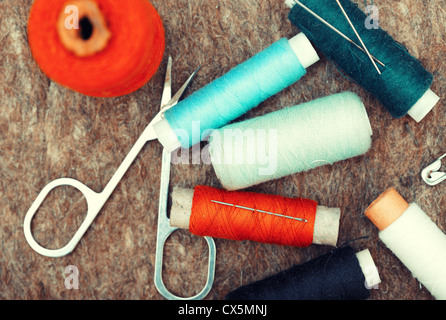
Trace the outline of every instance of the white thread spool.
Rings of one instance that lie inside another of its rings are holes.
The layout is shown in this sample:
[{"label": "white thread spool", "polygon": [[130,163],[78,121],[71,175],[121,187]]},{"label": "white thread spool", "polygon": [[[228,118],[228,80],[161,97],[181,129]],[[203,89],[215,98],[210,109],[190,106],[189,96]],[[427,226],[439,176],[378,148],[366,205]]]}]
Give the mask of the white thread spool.
[{"label": "white thread spool", "polygon": [[[317,206],[316,217],[314,227],[313,244],[337,246],[336,245],[338,239],[339,223],[341,212],[339,208],[330,208],[323,206]],[[194,191],[193,189],[178,188],[174,188],[171,195],[172,199],[172,205],[170,215],[170,223],[172,227],[177,227],[183,229],[189,230],[189,223],[191,214]]]},{"label": "white thread spool", "polygon": [[422,209],[415,203],[409,204],[392,188],[385,192],[369,206],[365,213],[368,218],[380,229],[379,237],[386,245],[403,263],[412,273],[431,293],[438,300],[446,300],[446,236]]}]

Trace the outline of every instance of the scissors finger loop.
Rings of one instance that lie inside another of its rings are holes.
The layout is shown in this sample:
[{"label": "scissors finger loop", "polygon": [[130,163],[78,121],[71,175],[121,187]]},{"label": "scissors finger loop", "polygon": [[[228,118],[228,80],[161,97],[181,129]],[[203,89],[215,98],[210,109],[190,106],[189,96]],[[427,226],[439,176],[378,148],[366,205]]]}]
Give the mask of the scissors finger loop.
[{"label": "scissors finger loop", "polygon": [[[24,234],[27,241],[32,248],[37,252],[42,255],[50,257],[59,257],[64,256],[72,252],[75,247],[94,219],[99,210],[95,210],[99,203],[99,199],[100,195],[78,181],[70,178],[63,178],[52,181],[44,188],[42,190],[26,214],[24,221]],[[32,233],[31,226],[33,218],[44,201],[52,190],[58,187],[62,187],[63,186],[69,186],[75,188],[81,192],[87,201],[88,210],[87,215],[81,226],[67,245],[59,249],[47,249],[38,244]]]}]

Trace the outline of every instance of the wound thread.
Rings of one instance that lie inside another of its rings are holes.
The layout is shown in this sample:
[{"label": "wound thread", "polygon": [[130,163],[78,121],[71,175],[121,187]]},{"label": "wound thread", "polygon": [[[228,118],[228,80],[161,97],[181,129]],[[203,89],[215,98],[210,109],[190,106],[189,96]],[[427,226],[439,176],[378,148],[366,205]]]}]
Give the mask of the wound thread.
[{"label": "wound thread", "polygon": [[[401,117],[411,111],[411,115],[416,121],[420,121],[430,110],[439,99],[430,89],[434,76],[424,68],[418,59],[414,57],[401,44],[397,42],[386,32],[380,28],[376,29],[369,29],[365,26],[366,14],[354,3],[348,0],[340,0],[342,6],[371,55],[381,61],[385,66],[377,65],[382,74],[379,74],[365,53],[346,40],[342,38],[334,31],[301,6],[293,1],[289,0],[289,4],[292,8],[289,13],[289,20],[312,41],[315,46],[346,75],[375,96],[395,119]],[[353,41],[359,45],[358,38],[336,1],[332,0],[301,0],[300,2]],[[417,104],[416,110],[410,110]]]},{"label": "wound thread", "polygon": [[175,133],[183,148],[188,148],[208,136],[211,130],[219,128],[238,118],[270,97],[296,82],[305,75],[306,71],[287,39],[283,38],[231,70],[221,77],[216,79],[201,89],[195,92],[172,108],[165,112],[165,116],[171,128]]},{"label": "wound thread", "polygon": [[[146,0],[115,1],[109,0],[81,0],[71,1],[49,0],[35,0],[31,8],[28,24],[28,40],[34,58],[42,71],[52,80],[65,87],[89,96],[102,97],[113,97],[125,95],[137,90],[147,83],[157,70],[163,57],[165,45],[164,31],[161,20],[157,12],[150,2]],[[77,8],[78,16],[74,16],[74,10],[65,10],[73,7]],[[77,30],[73,19],[79,18],[79,25]]]},{"label": "wound thread", "polygon": [[239,190],[268,181],[281,178],[293,174],[310,170],[320,166],[330,164],[364,154],[370,149],[372,130],[366,110],[359,96],[351,92],[343,92],[291,107],[285,108],[262,116],[231,124],[214,131],[211,135],[209,141],[209,152],[214,170],[224,188],[228,190]]},{"label": "wound thread", "polygon": [[379,229],[379,238],[401,261],[412,273],[414,277],[418,279],[437,300],[446,300],[446,235],[416,203],[406,203],[395,189],[390,188],[380,196],[366,209],[365,214]]},{"label": "wound thread", "polygon": [[263,279],[238,288],[226,295],[226,300],[364,300],[370,298],[370,290],[366,285],[366,278],[354,251],[350,246],[342,247],[310,261],[292,267],[279,273]]},{"label": "wound thread", "polygon": [[[248,192],[230,192],[206,186],[196,186],[194,194],[189,229],[191,233],[200,236],[207,236],[239,241],[249,240],[263,243],[301,247],[306,247],[312,244],[317,203],[316,201],[299,198],[288,198],[275,195],[270,195]],[[245,208],[259,209],[263,212],[253,211]],[[303,219],[307,222],[298,221],[291,218]],[[238,206],[228,206],[214,201]]]}]

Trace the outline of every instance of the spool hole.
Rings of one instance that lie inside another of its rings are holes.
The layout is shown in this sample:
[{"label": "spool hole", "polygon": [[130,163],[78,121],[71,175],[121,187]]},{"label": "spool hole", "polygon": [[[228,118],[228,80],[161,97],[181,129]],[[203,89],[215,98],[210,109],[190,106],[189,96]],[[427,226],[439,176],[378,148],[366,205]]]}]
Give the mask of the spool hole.
[{"label": "spool hole", "polygon": [[93,25],[88,17],[83,17],[83,18],[79,20],[79,34],[82,40],[86,41],[90,39],[93,33],[93,29],[94,29]]}]

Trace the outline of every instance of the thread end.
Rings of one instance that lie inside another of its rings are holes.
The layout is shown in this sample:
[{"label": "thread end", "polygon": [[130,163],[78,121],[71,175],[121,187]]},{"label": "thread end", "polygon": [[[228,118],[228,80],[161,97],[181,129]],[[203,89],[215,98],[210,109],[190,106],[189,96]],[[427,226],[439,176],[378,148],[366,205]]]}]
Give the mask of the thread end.
[{"label": "thread end", "polygon": [[172,192],[172,205],[170,215],[170,226],[182,229],[189,230],[189,226],[194,194],[194,189],[190,189],[175,187]]},{"label": "thread end", "polygon": [[306,69],[320,60],[320,59],[316,51],[310,41],[305,34],[301,32],[292,38],[288,40],[289,43],[292,49],[295,53],[302,66]]},{"label": "thread end", "polygon": [[313,244],[327,245],[336,246],[338,240],[339,232],[339,228],[341,213],[341,208],[331,208],[323,206],[318,205],[315,218],[314,230],[313,239]]},{"label": "thread end", "polygon": [[378,270],[376,266],[369,250],[365,249],[357,253],[355,253],[362,271],[364,274],[366,282],[367,288],[373,288],[380,284],[382,282],[381,281]]},{"label": "thread end", "polygon": [[430,89],[428,89],[425,93],[412,108],[408,111],[408,115],[412,117],[416,122],[418,122],[422,121],[425,117],[435,106],[440,99],[438,95],[437,95]]}]

